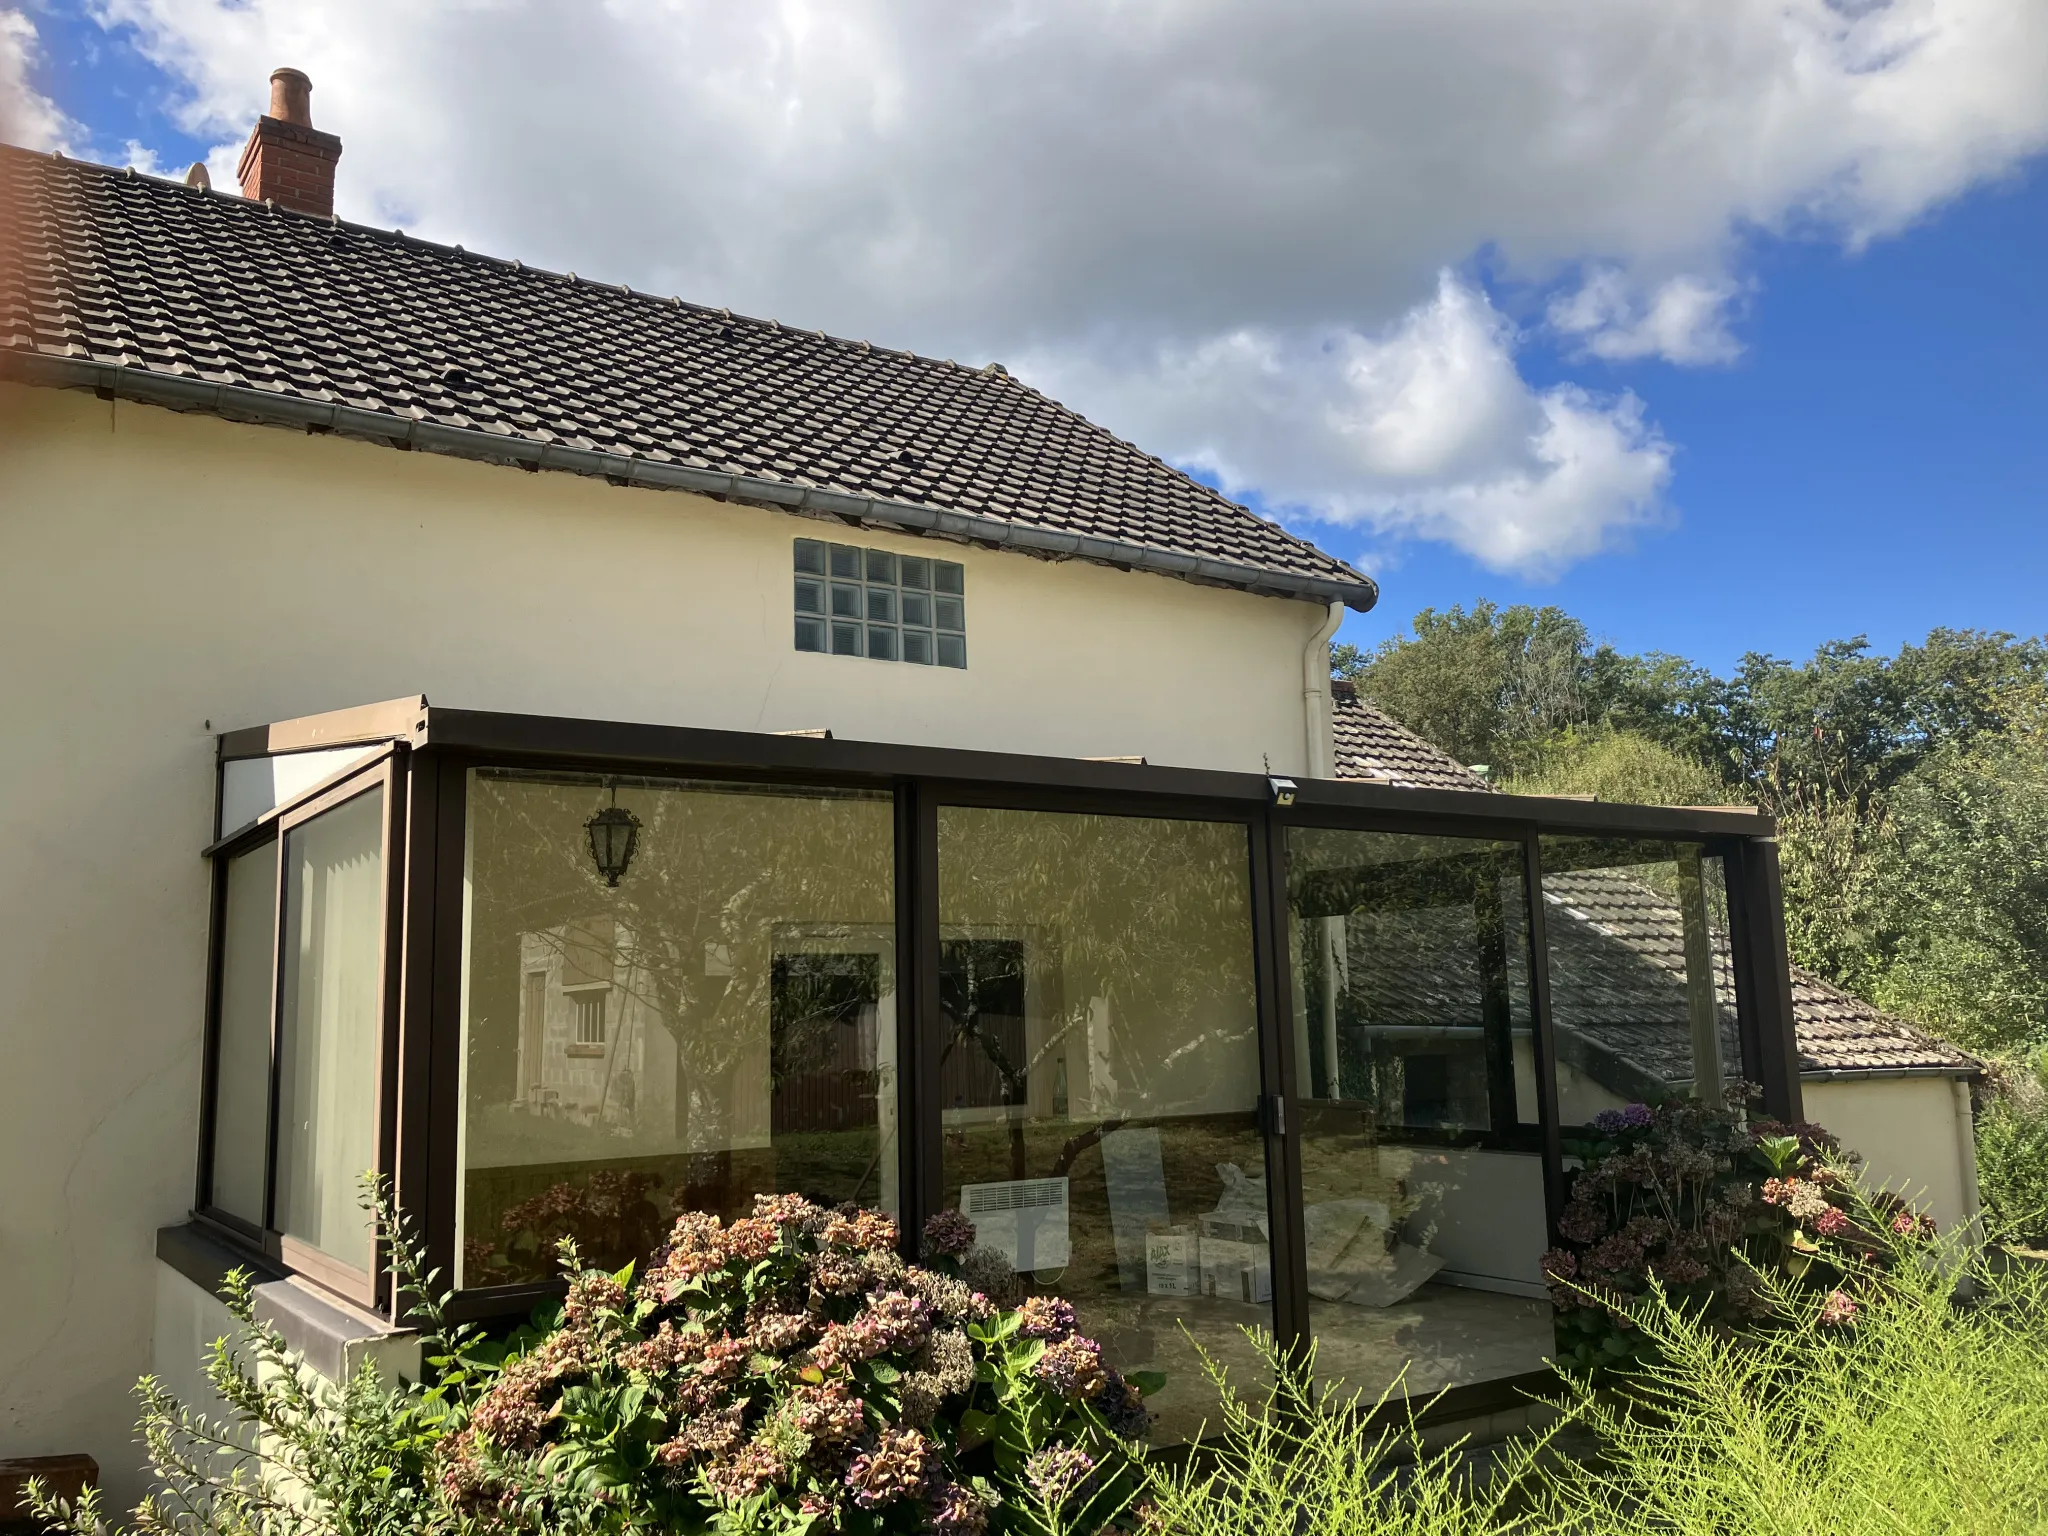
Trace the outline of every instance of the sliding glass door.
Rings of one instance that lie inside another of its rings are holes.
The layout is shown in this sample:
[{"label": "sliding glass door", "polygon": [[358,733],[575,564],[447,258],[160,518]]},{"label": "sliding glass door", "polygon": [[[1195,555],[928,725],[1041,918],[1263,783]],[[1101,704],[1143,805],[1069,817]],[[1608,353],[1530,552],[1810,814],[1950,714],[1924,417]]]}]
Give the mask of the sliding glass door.
[{"label": "sliding glass door", "polygon": [[1299,827],[1285,831],[1292,1026],[1309,1332],[1321,1378],[1370,1401],[1396,1382],[1411,1397],[1540,1370],[1552,1348],[1551,1314],[1538,1265],[1547,1237],[1523,842]]},{"label": "sliding glass door", "polygon": [[1257,1112],[1261,1082],[1247,825],[1240,823],[946,806],[937,811],[942,1199],[976,1224],[976,1263],[991,1285],[1066,1300],[1118,1370],[1164,1372],[1168,1385],[1152,1400],[1158,1441],[1190,1438],[1215,1410],[1196,1346],[1248,1374],[1253,1357],[1244,1328],[1273,1328],[1274,1281],[1265,1146]]}]

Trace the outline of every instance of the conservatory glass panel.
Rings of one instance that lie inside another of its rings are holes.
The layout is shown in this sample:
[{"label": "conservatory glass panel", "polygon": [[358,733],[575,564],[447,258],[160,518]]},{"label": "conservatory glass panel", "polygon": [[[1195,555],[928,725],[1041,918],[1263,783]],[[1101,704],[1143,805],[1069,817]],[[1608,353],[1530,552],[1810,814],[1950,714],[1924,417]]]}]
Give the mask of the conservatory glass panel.
[{"label": "conservatory glass panel", "polygon": [[216,1066],[210,1204],[255,1226],[263,1225],[272,1042],[273,980],[277,954],[277,843],[270,841],[226,861],[216,1038]]},{"label": "conservatory glass panel", "polygon": [[1309,1310],[1319,1376],[1343,1396],[1361,1394],[1368,1405],[1394,1384],[1413,1395],[1540,1370],[1553,1341],[1539,1264],[1548,1234],[1541,1157],[1523,846],[1514,842],[1326,829],[1288,829],[1288,903]]},{"label": "conservatory glass panel", "polygon": [[[824,1202],[897,1208],[894,838],[891,797],[864,792],[480,769],[469,777],[459,1283],[471,1287],[531,1281],[555,1274],[554,1242],[574,1236],[587,1259],[615,1268],[658,1247],[678,1209],[744,1216],[757,1193],[796,1192]],[[612,885],[596,862],[588,823],[614,805],[638,819],[630,857]]]},{"label": "conservatory glass panel", "polygon": [[1541,853],[1561,1124],[1588,1125],[1601,1113],[1688,1095],[1715,1097],[1742,1074],[1731,968],[1727,893],[1722,861],[1695,843],[1545,836]]},{"label": "conservatory glass panel", "polygon": [[1117,1369],[1164,1372],[1168,1383],[1152,1403],[1161,1440],[1190,1437],[1217,1407],[1203,1379],[1197,1344],[1249,1378],[1254,1362],[1243,1328],[1272,1326],[1272,1273],[1264,1144],[1256,1113],[1260,1083],[1246,827],[1237,824],[942,806],[938,813],[943,1201],[974,1221],[985,1289],[1014,1274],[1023,1292],[1064,1296]]},{"label": "conservatory glass panel", "polygon": [[384,792],[379,786],[285,832],[277,1165],[274,1222],[278,1230],[360,1271],[372,1268],[371,1220],[362,1206],[362,1176],[376,1165],[377,1063],[382,1020],[381,949],[387,894],[383,860]]}]

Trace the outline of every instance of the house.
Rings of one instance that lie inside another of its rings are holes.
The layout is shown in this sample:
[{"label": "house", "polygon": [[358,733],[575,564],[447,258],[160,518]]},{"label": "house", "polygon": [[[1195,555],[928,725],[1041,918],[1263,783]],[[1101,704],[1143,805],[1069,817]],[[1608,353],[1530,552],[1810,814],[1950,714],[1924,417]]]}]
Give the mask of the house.
[{"label": "house", "polygon": [[[1804,1111],[1862,1157],[1870,1182],[1911,1198],[1945,1230],[1969,1224],[1979,1217],[1971,1089],[1985,1070],[1976,1059],[1794,965],[1788,967]],[[1552,978],[1562,1096],[1583,1106],[1564,1115],[1568,1124],[1632,1099],[1654,1099],[1693,1071],[1690,1057],[1636,1022],[1653,1008],[1659,977],[1683,971],[1682,914],[1646,883],[1605,868],[1550,876],[1544,883],[1554,944]],[[1495,792],[1489,783],[1386,715],[1346,680],[1332,681],[1336,777],[1418,787],[1460,787]],[[1715,935],[1723,1032],[1733,1040],[1724,954]]]},{"label": "house", "polygon": [[[1229,1358],[1248,1322],[1321,1341],[1325,1366],[1371,1392],[1400,1376],[1451,1415],[1491,1414],[1542,1373],[1551,1331],[1536,1265],[1559,1201],[1570,1019],[1552,1005],[1554,882],[1619,867],[1673,895],[1685,930],[1635,1034],[1669,1084],[1739,1064],[1781,1115],[1800,1109],[1774,847],[1763,815],[1507,798],[1462,781],[1350,781],[1336,774],[1326,647],[1343,610],[1375,601],[1368,578],[988,365],[952,364],[333,220],[338,139],[313,127],[305,79],[284,71],[243,161],[244,195],[0,148],[0,693],[11,730],[0,825],[9,1112],[0,1122],[9,1305],[0,1316],[0,1455],[89,1450],[131,1496],[130,1385],[147,1368],[188,1392],[230,1268],[257,1276],[256,1307],[329,1374],[409,1347],[358,1178],[386,1178],[471,1318],[513,1318],[552,1292],[555,1237],[611,1264],[647,1252],[678,1208],[737,1215],[772,1189],[887,1207],[910,1231],[947,1206],[970,1213],[989,1274],[1068,1296],[1120,1366],[1164,1369],[1158,1435],[1190,1434],[1206,1409],[1189,1333]],[[1385,997],[1428,982],[1427,1020],[1389,1018]]]}]

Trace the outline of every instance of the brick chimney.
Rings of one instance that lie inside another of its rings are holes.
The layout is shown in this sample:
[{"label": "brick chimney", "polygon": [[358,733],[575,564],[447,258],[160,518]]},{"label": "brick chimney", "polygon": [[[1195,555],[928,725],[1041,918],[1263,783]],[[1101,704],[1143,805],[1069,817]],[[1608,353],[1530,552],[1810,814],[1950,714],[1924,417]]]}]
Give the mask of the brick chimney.
[{"label": "brick chimney", "polygon": [[270,77],[272,92],[269,112],[259,118],[237,167],[243,195],[254,200],[273,200],[280,206],[324,217],[332,215],[335,168],[342,149],[340,137],[313,129],[310,112],[311,80],[297,69],[279,68]]}]

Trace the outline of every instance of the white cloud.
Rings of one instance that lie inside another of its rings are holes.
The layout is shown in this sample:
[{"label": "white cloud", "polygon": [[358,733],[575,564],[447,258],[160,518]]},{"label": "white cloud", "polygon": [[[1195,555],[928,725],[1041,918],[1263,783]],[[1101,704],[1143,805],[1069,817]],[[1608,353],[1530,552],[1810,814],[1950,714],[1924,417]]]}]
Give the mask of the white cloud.
[{"label": "white cloud", "polygon": [[1609,546],[1631,529],[1658,521],[1672,450],[1644,420],[1641,403],[1629,394],[1604,399],[1573,385],[1533,389],[1515,368],[1513,328],[1479,290],[1445,271],[1433,296],[1378,334],[1342,329],[1289,333],[1244,329],[1145,356],[1050,353],[1029,359],[1025,371],[1064,397],[1097,399],[1111,418],[1138,424],[1140,439],[1181,442],[1184,459],[1212,473],[1227,489],[1329,523],[1447,541],[1494,569],[1545,575]]},{"label": "white cloud", "polygon": [[[1532,302],[1591,368],[1645,356],[1708,364],[1734,356],[1747,246],[1760,231],[1859,243],[1888,235],[2048,145],[2048,7],[2039,0],[1327,0],[1008,0],[993,6],[942,0],[605,0],[572,9],[533,0],[98,0],[191,89],[186,124],[233,157],[280,62],[312,74],[316,122],[344,136],[338,200],[345,216],[958,358],[1023,360],[1076,405],[1170,457],[1225,450],[1269,494],[1332,518],[1377,519],[1521,563],[1557,565],[1643,519],[1669,473],[1669,455],[1633,401],[1530,386],[1516,369],[1516,338],[1488,308],[1463,347],[1385,349],[1413,326],[1468,326],[1437,275],[1484,252],[1499,292]],[[1293,398],[1305,418],[1256,403]]]},{"label": "white cloud", "polygon": [[51,101],[34,89],[30,77],[38,46],[38,34],[31,20],[20,10],[0,9],[0,141],[40,150],[69,149],[75,127]]},{"label": "white cloud", "polygon": [[1741,345],[1729,328],[1729,308],[1739,295],[1735,284],[1682,274],[1668,279],[1645,294],[1635,291],[1625,274],[1610,266],[1590,272],[1579,286],[1554,298],[1547,315],[1552,328],[1580,342],[1584,354],[1617,362],[1656,356],[1680,364],[1729,363],[1741,354]]}]

